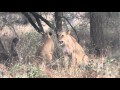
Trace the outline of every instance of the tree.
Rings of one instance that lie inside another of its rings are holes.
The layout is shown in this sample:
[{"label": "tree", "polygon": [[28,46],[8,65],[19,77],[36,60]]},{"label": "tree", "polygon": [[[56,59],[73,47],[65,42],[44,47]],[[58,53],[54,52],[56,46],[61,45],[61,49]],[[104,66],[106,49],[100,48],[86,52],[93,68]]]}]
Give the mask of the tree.
[{"label": "tree", "polygon": [[[41,20],[47,24],[50,28],[55,29],[55,26],[48,21],[48,20],[43,17],[41,17],[43,16],[35,12],[21,12],[28,20],[30,23],[35,29],[38,33],[42,33],[43,35],[44,31],[41,23]],[[37,23],[37,26],[31,16],[32,15],[34,17]]]},{"label": "tree", "polygon": [[[112,46],[115,50],[115,48],[118,49],[119,49],[120,45],[120,37],[119,39],[120,33],[120,29],[119,31],[120,25],[120,17],[119,12],[90,12],[90,34],[91,42],[92,50],[94,53],[94,54],[98,56],[105,55],[107,47],[110,46]],[[114,43],[115,45],[112,44]]]},{"label": "tree", "polygon": [[62,18],[61,17],[63,16],[63,12],[55,12],[55,18],[56,26],[55,31],[57,36],[57,32],[59,31],[62,31]]}]

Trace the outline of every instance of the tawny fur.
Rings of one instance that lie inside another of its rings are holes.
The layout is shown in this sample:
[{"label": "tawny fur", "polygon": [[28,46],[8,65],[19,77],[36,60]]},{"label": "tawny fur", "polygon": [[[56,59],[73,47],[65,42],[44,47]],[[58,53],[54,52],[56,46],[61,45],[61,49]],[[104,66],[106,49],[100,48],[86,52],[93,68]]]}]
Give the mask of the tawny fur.
[{"label": "tawny fur", "polygon": [[43,47],[39,47],[36,53],[36,55],[41,57],[44,61],[49,62],[53,59],[54,43],[50,34],[48,33],[47,32],[42,46]]},{"label": "tawny fur", "polygon": [[80,44],[79,45],[75,38],[70,35],[70,32],[69,32],[62,31],[58,33],[58,39],[62,47],[63,55],[64,55],[64,59],[65,61],[66,57],[71,56],[72,60],[72,63],[70,63],[74,66],[82,64],[85,64],[86,65],[88,61],[88,57],[85,52],[83,48],[82,48]]}]

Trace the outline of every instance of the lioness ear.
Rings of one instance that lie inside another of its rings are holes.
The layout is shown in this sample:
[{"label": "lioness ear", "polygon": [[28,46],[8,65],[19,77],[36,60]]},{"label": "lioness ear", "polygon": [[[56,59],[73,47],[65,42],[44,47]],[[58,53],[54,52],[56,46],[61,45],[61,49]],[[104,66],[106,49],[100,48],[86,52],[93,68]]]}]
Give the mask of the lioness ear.
[{"label": "lioness ear", "polygon": [[52,32],[49,32],[49,35],[52,36]]},{"label": "lioness ear", "polygon": [[69,30],[68,29],[67,34],[70,34],[72,32]]}]

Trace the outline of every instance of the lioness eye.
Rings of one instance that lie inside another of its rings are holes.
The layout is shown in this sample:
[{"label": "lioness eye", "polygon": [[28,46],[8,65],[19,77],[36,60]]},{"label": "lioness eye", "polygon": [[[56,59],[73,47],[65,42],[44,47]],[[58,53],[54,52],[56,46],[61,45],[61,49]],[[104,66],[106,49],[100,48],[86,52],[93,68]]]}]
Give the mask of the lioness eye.
[{"label": "lioness eye", "polygon": [[64,36],[63,34],[62,37]]}]

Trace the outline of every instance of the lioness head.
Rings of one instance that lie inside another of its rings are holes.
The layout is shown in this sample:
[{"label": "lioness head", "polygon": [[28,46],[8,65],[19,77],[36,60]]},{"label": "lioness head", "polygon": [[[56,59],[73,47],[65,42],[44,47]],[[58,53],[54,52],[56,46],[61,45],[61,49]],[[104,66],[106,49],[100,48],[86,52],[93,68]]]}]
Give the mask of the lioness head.
[{"label": "lioness head", "polygon": [[51,38],[52,34],[53,36],[52,32],[48,31],[50,32],[46,32],[42,34],[44,35],[42,37],[44,42],[46,40],[44,39]]},{"label": "lioness head", "polygon": [[68,41],[69,43],[69,38],[68,38],[70,34],[70,31],[64,32],[66,31],[61,31],[63,32],[58,32],[58,39],[61,46],[64,46]]}]

